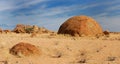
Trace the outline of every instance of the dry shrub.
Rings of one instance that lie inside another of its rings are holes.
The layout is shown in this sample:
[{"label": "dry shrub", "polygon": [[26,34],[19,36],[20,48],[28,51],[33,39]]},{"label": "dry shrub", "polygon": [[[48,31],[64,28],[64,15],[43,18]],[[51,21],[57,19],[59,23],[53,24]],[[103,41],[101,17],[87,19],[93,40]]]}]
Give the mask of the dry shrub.
[{"label": "dry shrub", "polygon": [[116,59],[116,57],[108,57],[107,60],[110,61],[115,61]]},{"label": "dry shrub", "polygon": [[8,61],[4,60],[6,61],[0,61],[0,64],[8,64]]},{"label": "dry shrub", "polygon": [[3,30],[4,33],[10,33],[12,31],[8,30]]},{"label": "dry shrub", "polygon": [[73,63],[87,63],[87,62],[89,59],[88,51],[84,49],[80,50],[75,54],[75,60],[74,58]]},{"label": "dry shrub", "polygon": [[107,30],[103,32],[106,37],[109,37],[110,36],[110,32]]},{"label": "dry shrub", "polygon": [[33,33],[29,36],[32,37],[36,37],[37,35],[37,33]]},{"label": "dry shrub", "polygon": [[57,36],[57,33],[53,32],[49,34],[51,35],[49,36]]},{"label": "dry shrub", "polygon": [[0,33],[4,32],[3,31],[0,27]]},{"label": "dry shrub", "polygon": [[40,54],[40,50],[34,45],[27,43],[21,42],[15,45],[10,49],[10,53],[16,56],[21,57],[35,55],[39,55]]},{"label": "dry shrub", "polygon": [[50,56],[52,58],[60,58],[62,56],[62,52],[60,50],[54,49],[48,49],[48,53],[49,51],[48,56]]}]

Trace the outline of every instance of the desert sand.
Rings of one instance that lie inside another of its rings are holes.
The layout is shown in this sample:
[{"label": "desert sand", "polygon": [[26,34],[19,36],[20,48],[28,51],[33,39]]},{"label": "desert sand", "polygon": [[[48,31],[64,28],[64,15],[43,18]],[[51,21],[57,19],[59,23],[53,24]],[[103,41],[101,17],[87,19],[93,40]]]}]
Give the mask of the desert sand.
[{"label": "desert sand", "polygon": [[[25,34],[7,33],[8,34],[2,33],[4,34],[0,34],[0,64],[120,64],[120,33],[110,33],[110,35],[109,36],[95,37],[74,37],[67,35],[42,34],[38,34],[34,37],[29,37],[32,35],[30,34]],[[20,42],[26,42],[32,44],[36,46],[40,49],[41,54],[40,55],[24,57],[17,57],[9,53],[10,48],[11,48],[16,44]]]}]

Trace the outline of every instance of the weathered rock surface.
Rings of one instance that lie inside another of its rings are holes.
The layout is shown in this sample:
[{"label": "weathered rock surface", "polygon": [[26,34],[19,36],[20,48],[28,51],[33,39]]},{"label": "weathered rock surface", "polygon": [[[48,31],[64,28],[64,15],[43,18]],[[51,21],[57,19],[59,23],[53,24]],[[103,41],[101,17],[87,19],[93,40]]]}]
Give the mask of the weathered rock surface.
[{"label": "weathered rock surface", "polygon": [[84,36],[82,35],[87,36],[91,36],[102,35],[103,33],[101,26],[98,24],[100,23],[98,23],[93,19],[91,17],[85,16],[75,16],[71,18],[66,21],[61,25],[59,29],[58,34],[69,34],[73,36]]}]

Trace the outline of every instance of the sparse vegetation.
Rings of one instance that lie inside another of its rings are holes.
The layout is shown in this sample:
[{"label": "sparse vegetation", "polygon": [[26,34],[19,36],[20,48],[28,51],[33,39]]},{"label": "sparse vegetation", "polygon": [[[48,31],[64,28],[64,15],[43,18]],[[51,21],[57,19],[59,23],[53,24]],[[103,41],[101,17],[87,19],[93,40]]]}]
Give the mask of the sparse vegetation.
[{"label": "sparse vegetation", "polygon": [[32,33],[33,32],[33,28],[27,28],[25,29],[26,33]]},{"label": "sparse vegetation", "polygon": [[115,61],[116,59],[116,57],[108,57],[107,60],[110,61]]},{"label": "sparse vegetation", "polygon": [[62,54],[59,50],[55,49],[51,50],[49,50],[49,52],[48,56],[50,56],[52,58],[59,58],[63,55]]},{"label": "sparse vegetation", "polygon": [[86,63],[86,59],[81,59],[76,63]]},{"label": "sparse vegetation", "polygon": [[37,35],[37,33],[31,33],[30,37],[36,37]]},{"label": "sparse vegetation", "polygon": [[0,61],[0,64],[8,64],[8,61]]}]

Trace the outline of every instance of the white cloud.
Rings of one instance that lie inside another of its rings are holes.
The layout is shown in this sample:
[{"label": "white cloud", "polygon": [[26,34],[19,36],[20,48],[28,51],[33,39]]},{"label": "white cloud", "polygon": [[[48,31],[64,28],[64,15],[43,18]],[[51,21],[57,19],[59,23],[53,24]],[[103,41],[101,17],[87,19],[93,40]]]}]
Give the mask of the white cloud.
[{"label": "white cloud", "polygon": [[[49,0],[19,0],[21,1],[15,0],[1,0],[0,3],[0,11],[5,11],[18,9],[30,7],[32,5],[39,4],[37,3],[47,2]],[[17,5],[18,3],[19,5]],[[21,4],[19,4],[19,3],[20,3]]]},{"label": "white cloud", "polygon": [[[46,8],[44,7],[43,9],[40,8],[36,10],[33,10],[34,11],[28,12],[28,13],[32,13],[38,15],[39,14],[39,16],[43,17],[43,16],[53,16],[54,15],[64,14],[64,15],[68,13],[73,13],[72,11],[76,11],[77,10],[77,11],[84,10],[88,8],[91,8],[97,6],[98,4],[91,4],[88,6],[88,5],[80,5],[78,4],[78,5],[70,5],[70,6],[57,6],[58,7]],[[47,6],[47,5],[44,5]],[[64,14],[64,13],[66,13]]]},{"label": "white cloud", "polygon": [[[72,5],[66,6],[57,6],[50,8],[48,8],[43,7],[42,9],[40,8],[36,10],[34,10],[31,12],[29,12],[37,15],[40,14],[38,15],[42,17],[45,16],[51,16],[55,15],[64,14],[64,15],[68,13],[73,13],[73,11],[77,11],[76,10],[81,12],[81,10],[85,10],[95,7],[105,5],[109,6],[108,5],[110,6],[110,7],[109,7],[104,10],[108,10],[106,9],[111,8],[111,6],[112,5],[117,3],[120,2],[119,0],[116,0],[112,2],[104,2],[100,3],[102,2],[98,3],[90,3],[85,5],[79,4],[74,5],[76,4]],[[100,16],[106,15],[109,13],[104,12],[101,14],[98,15]],[[47,7],[47,4],[43,4],[46,6]],[[118,6],[115,8],[118,9]],[[98,11],[99,11],[99,10],[98,9]],[[110,11],[110,10],[109,9],[109,11]]]},{"label": "white cloud", "polygon": [[25,3],[22,4],[18,7],[28,7],[32,5],[33,5],[44,2],[49,1],[47,0],[26,0]]},{"label": "white cloud", "polygon": [[0,11],[3,11],[13,8],[12,4],[5,1],[1,1],[0,4]]},{"label": "white cloud", "polygon": [[103,17],[108,15],[110,13],[104,12],[103,13],[95,15],[93,16],[96,17]]},{"label": "white cloud", "polygon": [[116,6],[112,6],[106,9],[106,11],[113,11],[120,10],[120,5],[114,5]]},{"label": "white cloud", "polygon": [[106,16],[102,17],[94,17],[102,26],[104,30],[108,30],[107,29],[111,31],[120,31],[120,27],[119,29],[120,25],[120,20],[119,22],[120,18],[120,14],[119,16],[115,16],[109,17]]}]

